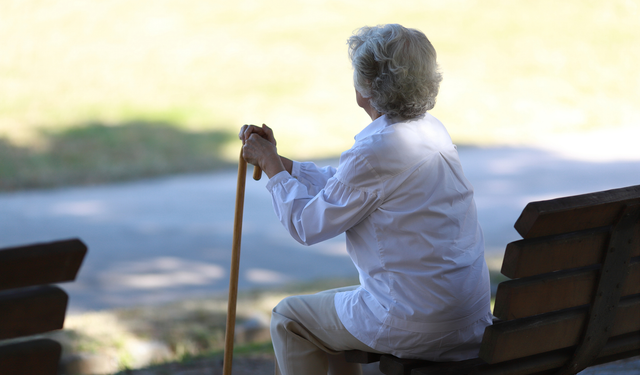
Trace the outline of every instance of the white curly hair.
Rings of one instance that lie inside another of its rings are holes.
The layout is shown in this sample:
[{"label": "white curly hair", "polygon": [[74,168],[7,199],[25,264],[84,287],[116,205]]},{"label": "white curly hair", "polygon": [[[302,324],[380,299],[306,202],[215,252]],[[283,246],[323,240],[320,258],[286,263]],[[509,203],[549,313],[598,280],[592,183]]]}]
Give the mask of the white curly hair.
[{"label": "white curly hair", "polygon": [[418,30],[407,28],[397,24],[387,24],[373,27],[366,26],[358,30],[348,39],[349,53],[354,71],[354,85],[363,97],[369,98],[371,105],[379,112],[392,119],[404,120],[418,117],[434,107],[442,76],[438,70],[436,51],[425,35]]}]

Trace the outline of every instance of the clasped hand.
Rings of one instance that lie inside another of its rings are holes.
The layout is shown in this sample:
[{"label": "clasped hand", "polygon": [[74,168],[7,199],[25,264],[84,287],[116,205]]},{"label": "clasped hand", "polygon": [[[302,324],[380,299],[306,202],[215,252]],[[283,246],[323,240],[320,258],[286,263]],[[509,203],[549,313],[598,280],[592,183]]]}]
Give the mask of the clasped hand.
[{"label": "clasped hand", "polygon": [[277,152],[276,143],[272,129],[263,124],[262,127],[251,125],[243,125],[239,134],[239,138],[243,143],[242,153],[243,157],[248,163],[259,166],[269,178],[280,172],[285,170],[283,165]]}]

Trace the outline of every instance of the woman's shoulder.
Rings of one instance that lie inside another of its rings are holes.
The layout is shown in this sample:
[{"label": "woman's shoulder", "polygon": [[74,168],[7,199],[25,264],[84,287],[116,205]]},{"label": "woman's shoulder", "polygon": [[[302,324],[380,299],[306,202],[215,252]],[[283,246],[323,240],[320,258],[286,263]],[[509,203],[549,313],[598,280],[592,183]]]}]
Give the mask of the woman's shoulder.
[{"label": "woman's shoulder", "polygon": [[367,137],[356,142],[348,152],[368,160],[371,165],[387,174],[399,169],[405,169],[412,164],[434,157],[443,152],[447,152],[454,147],[450,137],[443,124],[433,116],[428,113],[418,118],[394,123]]},{"label": "woman's shoulder", "polygon": [[411,145],[415,144],[426,145],[431,147],[446,146],[453,143],[446,128],[438,119],[429,113],[426,113],[418,117],[402,121],[389,122],[383,127],[365,137],[357,140],[353,147],[370,148],[394,147],[400,145]]}]

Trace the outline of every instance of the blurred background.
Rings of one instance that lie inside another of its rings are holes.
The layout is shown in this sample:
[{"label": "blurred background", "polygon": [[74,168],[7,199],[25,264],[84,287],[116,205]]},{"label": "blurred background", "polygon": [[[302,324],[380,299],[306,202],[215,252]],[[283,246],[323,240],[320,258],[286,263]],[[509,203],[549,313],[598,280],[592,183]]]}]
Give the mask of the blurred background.
[{"label": "blurred background", "polygon": [[[505,0],[306,1],[115,0],[105,1],[51,0],[2,0],[0,10],[0,247],[79,236],[89,244],[89,253],[77,281],[64,287],[72,297],[66,331],[57,339],[64,340],[66,353],[100,353],[117,365],[112,370],[144,366],[156,359],[177,360],[219,352],[221,347],[232,225],[239,126],[265,123],[274,129],[280,153],[299,160],[322,159],[332,163],[371,119],[356,105],[346,39],[361,26],[396,22],[423,31],[435,46],[444,78],[433,114],[445,124],[458,148],[467,175],[476,188],[479,217],[486,235],[487,255],[494,283],[500,280],[499,267],[505,243],[517,239],[513,224],[526,202],[640,183],[640,0],[509,1]],[[247,184],[240,320],[259,332],[270,309],[285,294],[311,291],[358,281],[340,238],[305,249],[289,238],[273,215],[263,181]],[[251,353],[270,351],[268,344],[247,349]],[[151,340],[161,346],[143,346]]]},{"label": "blurred background", "polygon": [[613,132],[636,135],[640,116],[640,30],[637,0],[594,1],[425,1],[381,2],[359,1],[201,1],[153,0],[84,2],[68,0],[4,0],[0,5],[0,187],[4,190],[68,184],[93,183],[188,171],[208,170],[236,157],[238,127],[246,123],[266,123],[274,129],[282,153],[298,159],[335,156],[350,146],[354,136],[369,120],[355,104],[351,69],[345,40],[360,26],[394,22],[422,30],[435,45],[444,79],[433,114],[444,122],[457,144],[496,145],[568,144],[575,133]]}]

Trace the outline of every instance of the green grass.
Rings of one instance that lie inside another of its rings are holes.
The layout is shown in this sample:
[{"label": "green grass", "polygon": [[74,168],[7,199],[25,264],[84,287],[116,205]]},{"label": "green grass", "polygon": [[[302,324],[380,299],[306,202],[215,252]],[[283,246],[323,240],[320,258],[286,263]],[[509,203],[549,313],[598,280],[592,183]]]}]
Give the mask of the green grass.
[{"label": "green grass", "polygon": [[184,130],[170,123],[135,121],[112,126],[101,123],[89,123],[58,130],[44,130],[38,144],[26,145],[16,145],[0,138],[0,189],[7,190],[80,184],[93,184],[176,173],[209,170],[230,165],[222,156],[223,149],[233,139],[239,144],[237,137],[221,130],[195,131]]},{"label": "green grass", "polygon": [[[233,352],[234,358],[248,356],[270,355],[274,353],[273,345],[271,341],[267,341],[265,342],[259,342],[236,345],[234,345]],[[224,350],[218,349],[208,352],[202,353],[198,355],[192,356],[191,355],[182,357],[179,361],[187,363],[191,361],[203,358],[222,358],[224,355]]]},{"label": "green grass", "polygon": [[[346,49],[346,38],[359,26],[395,22],[423,30],[435,45],[444,79],[434,114],[444,122],[456,142],[468,144],[527,144],[543,142],[558,134],[631,127],[640,123],[640,52],[639,1],[627,0],[597,1],[526,1],[490,0],[371,2],[365,0],[309,2],[286,0],[259,2],[244,0],[228,2],[161,0],[82,2],[67,0],[11,0],[0,2],[0,144],[14,159],[2,164],[3,189],[104,181],[202,169],[187,152],[181,167],[160,170],[156,163],[164,158],[179,159],[169,145],[143,145],[154,136],[141,136],[141,149],[157,149],[161,156],[143,159],[151,165],[141,169],[129,160],[116,168],[132,169],[124,172],[107,171],[99,178],[59,177],[57,154],[41,154],[41,149],[61,139],[56,135],[72,133],[72,129],[89,127],[98,138],[104,135],[89,124],[105,124],[117,128],[140,122],[150,125],[144,130],[153,134],[155,123],[165,134],[171,127],[179,134],[235,134],[243,123],[265,123],[273,127],[282,153],[295,158],[334,156],[351,145],[353,137],[368,121],[366,114],[356,107]],[[238,153],[233,146],[217,148],[216,158],[231,160]],[[99,155],[104,149],[81,148],[96,156],[84,154],[76,158],[113,159]],[[86,176],[92,171],[74,162],[66,168],[78,170],[70,174]],[[39,177],[24,177],[24,169],[35,168]]]}]

